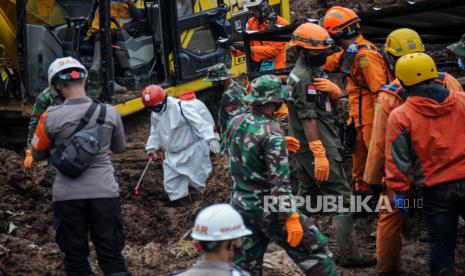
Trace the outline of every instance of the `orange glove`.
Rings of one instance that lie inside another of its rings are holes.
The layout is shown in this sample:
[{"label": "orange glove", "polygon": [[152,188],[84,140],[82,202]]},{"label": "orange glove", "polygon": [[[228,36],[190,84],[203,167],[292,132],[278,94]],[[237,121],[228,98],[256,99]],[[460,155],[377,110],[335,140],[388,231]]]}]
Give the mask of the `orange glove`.
[{"label": "orange glove", "polygon": [[300,148],[300,141],[295,138],[291,136],[285,136],[286,145],[289,152],[292,153],[296,153]]},{"label": "orange glove", "polygon": [[315,178],[319,181],[327,181],[329,178],[330,171],[329,162],[326,156],[325,148],[324,147],[321,141],[322,140],[314,140],[316,141],[311,141],[309,144],[310,149],[312,152],[314,156]]},{"label": "orange glove", "polygon": [[32,165],[33,161],[31,149],[26,149],[25,154],[25,158],[23,164],[24,168],[26,171],[30,169]]},{"label": "orange glove", "polygon": [[279,110],[274,113],[274,114],[277,118],[281,118],[285,117],[289,115],[289,113],[288,109],[287,104],[283,104]]},{"label": "orange glove", "polygon": [[313,83],[316,89],[321,92],[327,93],[332,100],[336,100],[343,95],[341,89],[334,83],[328,79],[320,78],[315,78]]},{"label": "orange glove", "polygon": [[298,212],[294,212],[291,216],[287,218],[285,224],[288,235],[287,241],[290,246],[292,247],[296,247],[301,243],[303,236],[303,228],[299,220],[300,216]]}]

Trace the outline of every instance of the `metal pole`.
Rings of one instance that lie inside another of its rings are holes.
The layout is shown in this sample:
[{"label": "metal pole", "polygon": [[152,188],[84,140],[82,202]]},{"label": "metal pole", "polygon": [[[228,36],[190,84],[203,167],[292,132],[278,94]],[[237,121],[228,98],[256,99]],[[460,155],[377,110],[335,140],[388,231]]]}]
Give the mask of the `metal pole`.
[{"label": "metal pole", "polygon": [[24,96],[34,96],[30,81],[29,81],[28,58],[27,35],[27,23],[26,10],[27,0],[18,0],[16,5],[17,19],[17,34],[16,41],[18,49],[19,57],[18,56],[19,64],[19,72],[21,81],[24,85],[25,93],[20,93]]},{"label": "metal pole", "polygon": [[111,10],[110,8],[111,4],[111,0],[99,0],[99,29],[101,53],[100,79],[101,83],[101,89],[100,100],[104,102],[111,102],[113,94],[114,88],[114,66],[112,56],[112,48],[111,25]]}]

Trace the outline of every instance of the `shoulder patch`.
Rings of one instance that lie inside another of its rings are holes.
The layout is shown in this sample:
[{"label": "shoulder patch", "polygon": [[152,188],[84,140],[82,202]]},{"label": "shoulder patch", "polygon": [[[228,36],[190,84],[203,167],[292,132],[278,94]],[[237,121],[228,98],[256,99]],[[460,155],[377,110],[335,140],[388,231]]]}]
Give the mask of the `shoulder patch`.
[{"label": "shoulder patch", "polygon": [[369,64],[369,62],[366,56],[365,55],[361,55],[360,59],[359,60],[359,64],[360,68],[367,68]]}]

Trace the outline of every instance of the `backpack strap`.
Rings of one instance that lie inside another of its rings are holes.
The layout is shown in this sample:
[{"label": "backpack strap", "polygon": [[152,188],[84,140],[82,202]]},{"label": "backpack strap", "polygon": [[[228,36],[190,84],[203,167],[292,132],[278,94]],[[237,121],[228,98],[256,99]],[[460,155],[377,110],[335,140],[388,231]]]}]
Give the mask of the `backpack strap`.
[{"label": "backpack strap", "polygon": [[187,122],[188,123],[190,124],[189,121],[184,114],[183,111],[181,104],[181,100],[177,102],[179,103],[178,104],[181,114],[183,117]]},{"label": "backpack strap", "polygon": [[101,126],[105,122],[106,114],[106,105],[104,104],[99,104],[100,106],[100,111],[99,115],[97,119],[97,124]]},{"label": "backpack strap", "polygon": [[74,135],[76,133],[84,128],[89,122],[96,109],[99,104],[93,101],[89,107],[85,114],[81,119],[78,125],[71,135],[70,136],[70,137]]},{"label": "backpack strap", "polygon": [[73,136],[75,134],[84,128],[90,121],[98,105],[99,107],[100,105],[100,110],[99,115],[97,119],[97,124],[101,126],[105,122],[106,114],[106,106],[105,104],[101,104],[94,101],[93,101],[89,107],[85,114],[81,119],[78,125],[71,135],[69,137]]}]

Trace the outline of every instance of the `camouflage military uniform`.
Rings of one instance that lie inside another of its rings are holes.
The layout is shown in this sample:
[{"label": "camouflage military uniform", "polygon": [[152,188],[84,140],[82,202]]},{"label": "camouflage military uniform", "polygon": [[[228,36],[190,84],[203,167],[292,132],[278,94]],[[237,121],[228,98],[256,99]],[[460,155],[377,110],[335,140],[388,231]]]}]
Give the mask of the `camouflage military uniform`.
[{"label": "camouflage military uniform", "polygon": [[[264,196],[281,196],[292,199],[288,155],[283,132],[275,119],[264,114],[257,109],[245,113],[234,118],[230,121],[226,135],[227,140],[231,174],[234,183],[230,200],[233,207],[241,213],[247,227],[252,230],[253,234],[244,238],[240,253],[236,255],[235,264],[254,275],[260,275],[265,252],[269,242],[273,241],[280,245],[307,275],[337,275],[331,254],[326,245],[327,239],[306,216],[300,214],[300,222],[304,229],[304,235],[300,244],[296,247],[291,247],[287,242],[287,234],[284,221],[296,210],[281,210],[284,212],[272,212],[264,209]],[[266,91],[261,99],[261,103],[272,102],[278,97],[282,101],[288,96],[275,91],[271,94]],[[250,103],[261,104],[253,100],[255,91],[252,91],[252,95],[246,96],[245,100]],[[281,88],[280,79],[275,77],[276,82]],[[261,79],[270,76],[262,76]]]},{"label": "camouflage military uniform", "polygon": [[[225,91],[222,96],[220,104],[219,113],[219,124],[222,135],[226,134],[227,125],[230,119],[247,111],[247,106],[242,98],[246,95],[246,90],[236,82],[233,82]],[[223,136],[223,143],[222,146],[225,148],[224,142],[225,140]]]},{"label": "camouflage military uniform", "polygon": [[31,141],[34,133],[39,121],[41,114],[46,111],[49,106],[61,105],[64,101],[63,99],[55,89],[48,87],[41,92],[36,98],[36,100],[32,110],[32,113],[28,129],[27,146],[30,150],[31,146]]},{"label": "camouflage military uniform", "polygon": [[[313,195],[321,194],[326,195],[344,195],[346,205],[351,194],[351,189],[348,183],[342,163],[342,147],[338,129],[335,122],[328,96],[324,93],[315,93],[314,87],[312,87],[312,79],[319,77],[327,77],[323,70],[318,68],[312,68],[306,65],[302,59],[299,59],[288,78],[288,84],[293,87],[293,91],[292,96],[288,103],[290,123],[289,128],[289,135],[299,139],[302,146],[299,152],[296,154],[299,174],[299,195],[306,195],[308,194]],[[309,142],[306,137],[301,120],[306,119],[315,119],[318,127],[320,138],[325,148],[327,157],[330,164],[330,175],[328,182],[322,183],[316,180],[314,174],[314,157],[308,146]]]},{"label": "camouflage military uniform", "polygon": [[247,110],[247,106],[242,98],[246,95],[246,90],[240,85],[236,82],[230,78],[234,75],[231,74],[223,63],[219,63],[209,68],[207,72],[207,76],[203,81],[213,82],[214,85],[218,85],[218,83],[229,79],[233,82],[226,89],[223,93],[220,103],[219,112],[219,121],[220,131],[223,136],[222,143],[222,151],[226,151],[226,148],[224,136],[229,120],[233,117],[243,113]]}]

